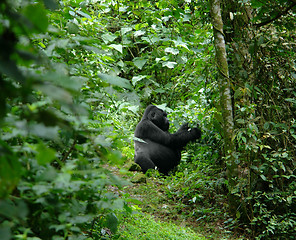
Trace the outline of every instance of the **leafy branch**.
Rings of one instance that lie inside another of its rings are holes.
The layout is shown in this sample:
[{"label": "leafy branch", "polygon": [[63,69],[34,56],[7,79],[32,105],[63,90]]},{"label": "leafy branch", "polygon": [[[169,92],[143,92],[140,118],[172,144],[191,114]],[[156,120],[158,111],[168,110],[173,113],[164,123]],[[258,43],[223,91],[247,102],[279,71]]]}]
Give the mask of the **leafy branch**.
[{"label": "leafy branch", "polygon": [[257,27],[261,27],[268,24],[273,22],[285,15],[294,7],[296,6],[296,0],[290,0],[293,1],[292,5],[287,8],[284,10],[280,12],[274,17],[272,18],[257,24],[253,24]]}]

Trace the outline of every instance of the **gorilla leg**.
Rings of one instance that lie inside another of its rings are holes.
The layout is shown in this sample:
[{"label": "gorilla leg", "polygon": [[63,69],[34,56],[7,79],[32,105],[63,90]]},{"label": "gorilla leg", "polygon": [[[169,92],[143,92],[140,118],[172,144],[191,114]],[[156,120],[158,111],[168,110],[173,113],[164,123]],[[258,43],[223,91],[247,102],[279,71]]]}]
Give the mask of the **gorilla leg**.
[{"label": "gorilla leg", "polygon": [[155,169],[156,166],[155,165],[148,157],[143,155],[144,154],[140,154],[136,156],[135,157],[135,164],[136,162],[140,166],[144,173],[149,169]]}]

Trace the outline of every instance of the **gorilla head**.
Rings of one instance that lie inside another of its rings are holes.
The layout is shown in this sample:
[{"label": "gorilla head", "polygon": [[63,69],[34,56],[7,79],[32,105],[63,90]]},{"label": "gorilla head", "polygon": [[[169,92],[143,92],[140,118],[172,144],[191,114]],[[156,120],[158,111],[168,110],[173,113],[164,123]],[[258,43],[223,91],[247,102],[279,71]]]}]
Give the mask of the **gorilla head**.
[{"label": "gorilla head", "polygon": [[142,120],[145,119],[147,119],[154,123],[157,126],[162,130],[164,131],[168,131],[169,127],[169,122],[167,118],[167,113],[153,105],[149,105],[146,109],[142,118]]}]

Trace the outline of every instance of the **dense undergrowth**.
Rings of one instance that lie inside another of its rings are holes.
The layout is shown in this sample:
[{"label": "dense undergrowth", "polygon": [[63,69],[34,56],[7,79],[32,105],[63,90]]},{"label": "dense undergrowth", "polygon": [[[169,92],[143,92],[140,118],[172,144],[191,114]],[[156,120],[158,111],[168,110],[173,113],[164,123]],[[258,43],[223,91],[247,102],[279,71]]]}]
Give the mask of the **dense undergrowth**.
[{"label": "dense undergrowth", "polygon": [[[232,236],[225,226],[225,218],[227,218],[227,210],[225,206],[226,202],[225,196],[220,199],[214,199],[206,195],[203,195],[209,187],[210,181],[205,181],[200,184],[199,188],[194,194],[186,193],[187,188],[187,192],[190,184],[184,185],[178,183],[186,178],[177,177],[173,174],[169,176],[163,176],[155,171],[150,171],[144,178],[140,178],[142,182],[133,184],[126,187],[122,190],[121,194],[130,196],[132,198],[138,200],[138,202],[134,202],[134,211],[142,212],[154,216],[154,218],[164,223],[168,222],[173,224],[191,229],[195,231],[199,238],[201,233],[206,239],[237,239],[233,236]],[[124,178],[129,178],[132,182],[136,179],[139,179],[138,175],[143,175],[138,172],[128,172],[125,166],[118,170],[114,171],[114,173]],[[196,200],[197,192],[199,193],[199,198],[207,201]],[[122,225],[129,224],[128,218]],[[141,228],[137,230],[141,233]]]},{"label": "dense undergrowth", "polygon": [[[239,41],[233,44],[229,42],[230,74],[233,78],[233,98],[235,127],[236,161],[238,173],[237,184],[234,190],[239,205],[235,215],[229,215],[227,198],[228,182],[225,172],[227,162],[223,157],[223,136],[216,71],[207,1],[159,1],[67,0],[13,1],[5,0],[0,3],[0,126],[0,239],[94,239],[111,238],[132,239],[150,226],[152,230],[163,229],[149,240],[167,233],[173,239],[181,239],[186,236],[197,236],[190,230],[155,221],[150,215],[132,215],[136,210],[148,213],[163,221],[189,227],[214,239],[227,237],[223,233],[230,231],[245,235],[252,239],[295,239],[296,216],[294,211],[296,198],[295,169],[295,48],[293,27],[296,21],[293,11],[282,19],[282,24],[277,19],[261,32],[256,29],[243,44],[249,44],[249,48],[242,48]],[[146,184],[130,186],[124,179],[132,175],[124,169],[125,163],[133,160],[133,131],[145,108],[150,103],[162,105],[170,115],[172,132],[186,121],[193,125],[199,123],[203,133],[201,141],[188,146],[183,154],[181,163],[169,177],[165,178],[154,172]],[[287,0],[274,2],[274,8],[271,12],[263,2],[254,0],[251,6],[256,16],[253,21],[267,22],[269,16],[277,16],[277,10],[290,6]],[[227,41],[243,36],[234,30],[230,16],[242,16],[244,12],[237,8],[224,16]],[[244,70],[249,61],[239,62],[240,53],[252,59],[252,69]],[[121,170],[115,174],[104,168],[115,164]],[[235,5],[244,6],[244,1],[235,1]],[[244,54],[236,49],[245,49],[249,54]]]}]

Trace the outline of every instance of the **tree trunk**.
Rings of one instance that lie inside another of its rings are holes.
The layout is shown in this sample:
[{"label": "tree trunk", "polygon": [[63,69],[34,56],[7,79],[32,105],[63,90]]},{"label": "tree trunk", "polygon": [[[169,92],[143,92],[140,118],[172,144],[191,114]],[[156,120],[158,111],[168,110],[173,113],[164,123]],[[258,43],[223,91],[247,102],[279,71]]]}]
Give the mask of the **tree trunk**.
[{"label": "tree trunk", "polygon": [[214,39],[214,44],[216,52],[216,60],[218,71],[218,78],[220,97],[220,102],[222,114],[223,123],[224,143],[224,150],[225,158],[227,169],[227,173],[229,193],[229,203],[230,211],[231,215],[236,216],[237,207],[239,203],[237,199],[233,194],[233,190],[236,185],[237,181],[237,166],[235,162],[235,146],[233,142],[233,132],[234,128],[233,119],[233,112],[231,99],[229,75],[225,43],[223,29],[223,24],[221,15],[220,0],[210,0],[211,8],[211,18],[213,27]]}]

